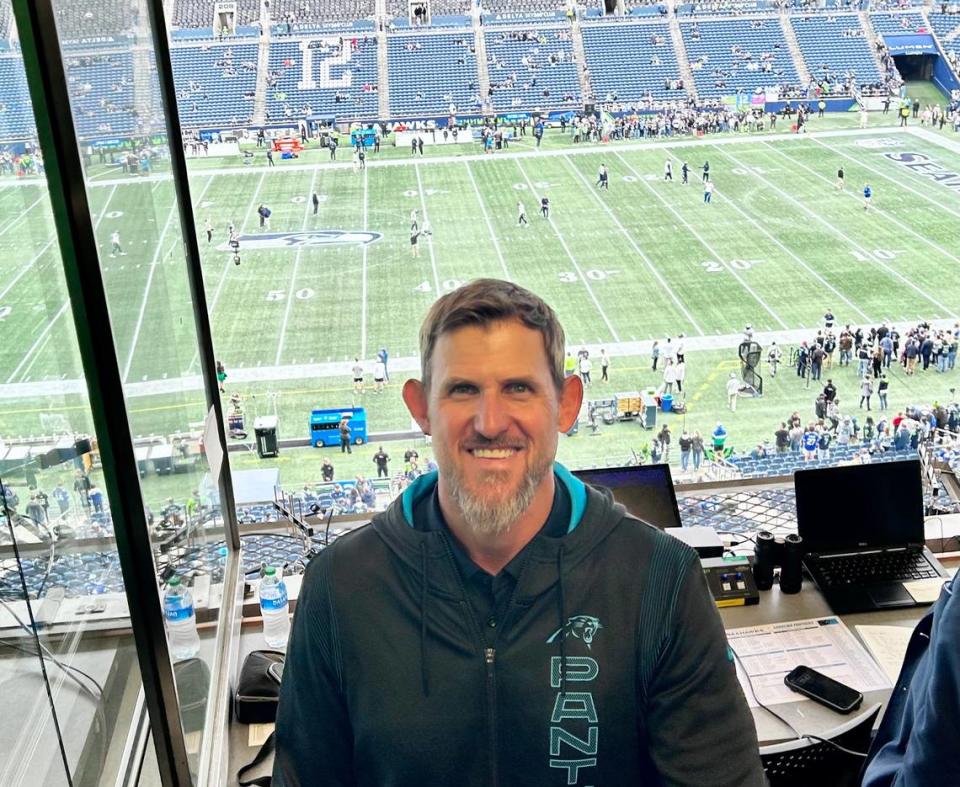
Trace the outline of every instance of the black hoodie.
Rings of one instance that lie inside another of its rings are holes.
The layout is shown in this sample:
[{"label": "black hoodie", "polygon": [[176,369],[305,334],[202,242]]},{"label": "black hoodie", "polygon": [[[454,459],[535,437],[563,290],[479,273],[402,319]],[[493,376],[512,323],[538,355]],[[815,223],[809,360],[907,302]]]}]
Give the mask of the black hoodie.
[{"label": "black hoodie", "polygon": [[433,786],[689,785],[725,787],[763,785],[754,723],[738,683],[719,615],[710,596],[695,552],[681,542],[629,516],[604,493],[584,485],[558,464],[554,473],[570,494],[573,511],[566,537],[533,539],[507,612],[498,627],[494,647],[486,647],[479,620],[466,599],[447,530],[423,532],[412,527],[413,504],[436,485],[436,473],[422,477],[370,525],[340,539],[312,562],[304,578],[289,645],[277,723],[274,787],[363,785],[372,787]]}]

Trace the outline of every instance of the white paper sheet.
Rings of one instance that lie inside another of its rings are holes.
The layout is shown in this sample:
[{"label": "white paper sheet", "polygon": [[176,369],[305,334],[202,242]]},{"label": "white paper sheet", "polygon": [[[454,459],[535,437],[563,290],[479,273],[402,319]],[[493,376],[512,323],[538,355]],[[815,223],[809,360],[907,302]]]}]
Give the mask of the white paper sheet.
[{"label": "white paper sheet", "polygon": [[871,625],[857,625],[857,632],[893,684],[899,675],[913,630],[911,627]]},{"label": "white paper sheet", "polygon": [[902,583],[904,588],[913,598],[917,603],[932,603],[936,602],[940,595],[941,590],[944,584],[951,580],[948,578],[936,577],[938,578],[914,580]]},{"label": "white paper sheet", "polygon": [[205,453],[214,485],[218,484],[223,460],[223,451],[219,437],[219,430],[214,409],[212,405],[205,419],[203,438]]},{"label": "white paper sheet", "polygon": [[892,683],[880,669],[870,655],[838,617],[831,617],[787,622],[727,630],[728,642],[738,656],[737,673],[750,707],[756,707],[759,701],[766,705],[808,700],[784,685],[783,680],[786,674],[801,664],[810,667],[861,692],[892,688]]}]

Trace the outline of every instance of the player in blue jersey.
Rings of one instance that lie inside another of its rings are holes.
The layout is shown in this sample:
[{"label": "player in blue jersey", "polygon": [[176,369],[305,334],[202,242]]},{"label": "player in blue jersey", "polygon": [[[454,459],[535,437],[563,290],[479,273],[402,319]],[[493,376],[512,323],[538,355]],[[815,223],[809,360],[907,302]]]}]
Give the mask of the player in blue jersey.
[{"label": "player in blue jersey", "polygon": [[871,204],[872,194],[872,189],[869,184],[865,184],[863,191],[864,201],[864,207],[865,211],[869,209]]}]

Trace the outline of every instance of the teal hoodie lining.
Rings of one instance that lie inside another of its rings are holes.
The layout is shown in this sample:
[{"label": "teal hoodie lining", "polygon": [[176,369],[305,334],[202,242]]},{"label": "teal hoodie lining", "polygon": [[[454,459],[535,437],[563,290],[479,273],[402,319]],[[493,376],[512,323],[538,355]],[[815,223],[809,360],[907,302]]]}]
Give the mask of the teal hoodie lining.
[{"label": "teal hoodie lining", "polygon": [[[560,463],[554,462],[554,475],[566,487],[571,499],[571,516],[567,534],[572,533],[580,523],[586,508],[587,496],[585,485]],[[413,528],[413,512],[416,502],[430,494],[438,481],[438,471],[433,471],[417,478],[402,494],[401,501],[404,518],[409,526]]]}]

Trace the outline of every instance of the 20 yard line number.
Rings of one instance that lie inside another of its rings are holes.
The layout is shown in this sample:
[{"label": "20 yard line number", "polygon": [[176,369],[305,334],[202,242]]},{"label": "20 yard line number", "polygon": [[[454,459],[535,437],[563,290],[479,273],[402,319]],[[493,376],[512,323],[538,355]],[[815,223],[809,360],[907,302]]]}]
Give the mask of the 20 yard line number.
[{"label": "20 yard line number", "polygon": [[756,265],[761,264],[765,261],[761,259],[753,259],[749,260],[743,259],[732,259],[727,261],[726,267],[721,263],[714,260],[707,260],[702,262],[701,265],[707,273],[721,273],[728,269],[739,271],[745,271],[750,269]]}]

